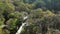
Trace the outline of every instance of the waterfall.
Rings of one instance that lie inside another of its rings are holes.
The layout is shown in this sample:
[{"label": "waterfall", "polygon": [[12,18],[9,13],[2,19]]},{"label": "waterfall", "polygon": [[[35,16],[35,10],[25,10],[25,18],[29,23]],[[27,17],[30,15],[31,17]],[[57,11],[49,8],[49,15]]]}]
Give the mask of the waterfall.
[{"label": "waterfall", "polygon": [[18,30],[16,34],[20,34],[22,32],[23,28],[24,27],[26,23],[22,23],[22,24]]},{"label": "waterfall", "polygon": [[[26,25],[26,22],[22,23],[22,24],[16,33],[17,34],[21,34],[22,31],[24,26]],[[24,20],[25,20],[29,17],[27,16],[25,16],[23,19]]]}]

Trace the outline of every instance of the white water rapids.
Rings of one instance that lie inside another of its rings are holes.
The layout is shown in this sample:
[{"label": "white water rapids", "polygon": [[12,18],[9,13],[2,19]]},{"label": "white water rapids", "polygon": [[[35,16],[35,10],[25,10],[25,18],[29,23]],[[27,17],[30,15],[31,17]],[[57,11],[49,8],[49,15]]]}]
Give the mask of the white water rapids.
[{"label": "white water rapids", "polygon": [[[17,34],[21,34],[22,31],[24,26],[26,25],[26,23],[22,23],[22,24],[16,33]],[[29,17],[27,16],[26,16],[22,19],[25,20]]]}]

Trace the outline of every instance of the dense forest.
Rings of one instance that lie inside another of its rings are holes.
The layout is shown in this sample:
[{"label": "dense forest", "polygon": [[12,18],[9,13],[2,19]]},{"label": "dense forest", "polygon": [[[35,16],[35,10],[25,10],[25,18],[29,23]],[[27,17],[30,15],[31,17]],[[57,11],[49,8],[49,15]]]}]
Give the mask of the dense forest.
[{"label": "dense forest", "polygon": [[0,0],[0,34],[60,34],[60,0]]}]

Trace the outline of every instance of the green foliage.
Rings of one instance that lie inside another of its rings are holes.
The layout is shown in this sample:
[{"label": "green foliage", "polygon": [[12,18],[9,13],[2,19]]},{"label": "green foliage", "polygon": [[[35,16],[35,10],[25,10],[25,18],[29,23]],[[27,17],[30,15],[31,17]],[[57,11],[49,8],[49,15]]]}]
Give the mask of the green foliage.
[{"label": "green foliage", "polygon": [[2,30],[2,28],[0,28],[0,34],[4,34]]},{"label": "green foliage", "polygon": [[11,30],[15,28],[16,27],[17,19],[15,18],[11,19],[9,19],[6,23],[8,26],[10,30],[11,28]]},{"label": "green foliage", "polygon": [[[60,5],[59,3],[60,3],[60,0],[0,0],[0,25],[9,25],[5,27],[6,29],[5,31],[7,31],[8,28],[9,30],[13,30],[13,33],[12,33],[12,31],[10,31],[10,33],[15,34],[17,29],[20,27],[21,24],[22,24],[22,22],[26,22],[28,24],[28,26],[26,26],[24,32],[22,32],[22,34],[40,34],[41,33],[41,34],[55,34],[52,32],[55,31],[56,34],[55,28],[56,30],[60,30],[60,21],[59,20],[60,20],[60,11],[59,11],[60,10],[60,7],[59,7]],[[28,16],[28,19],[25,20],[23,20],[23,17],[25,17],[25,14],[23,12],[26,12]],[[3,34],[2,30],[4,31],[3,29],[5,28],[2,29],[2,28],[0,28],[0,34]],[[54,12],[56,12],[54,13]],[[57,33],[59,33],[57,32]],[[50,10],[51,10],[51,11]],[[55,14],[56,13],[56,14]]]},{"label": "green foliage", "polygon": [[2,14],[5,8],[5,4],[1,1],[3,0],[0,0],[0,14]]},{"label": "green foliage", "polygon": [[9,18],[13,18],[22,19],[24,15],[25,14],[23,14],[19,12],[13,12],[8,15]]},{"label": "green foliage", "polygon": [[0,19],[0,25],[3,25],[5,20],[1,14]]}]

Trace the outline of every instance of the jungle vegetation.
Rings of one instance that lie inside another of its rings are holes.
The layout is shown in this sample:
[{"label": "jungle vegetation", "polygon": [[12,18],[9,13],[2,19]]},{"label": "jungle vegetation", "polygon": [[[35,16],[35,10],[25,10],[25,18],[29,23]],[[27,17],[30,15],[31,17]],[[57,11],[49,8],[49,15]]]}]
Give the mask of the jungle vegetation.
[{"label": "jungle vegetation", "polygon": [[[23,32],[20,34],[60,34],[60,0],[0,0],[0,34],[16,34],[17,31],[22,24],[22,22],[25,22],[29,25],[28,26],[24,26]],[[25,16],[28,15],[29,17],[24,21],[23,18]],[[6,26],[2,27],[4,26],[2,25],[8,25]],[[27,13],[27,14],[26,15],[26,13]]]}]

